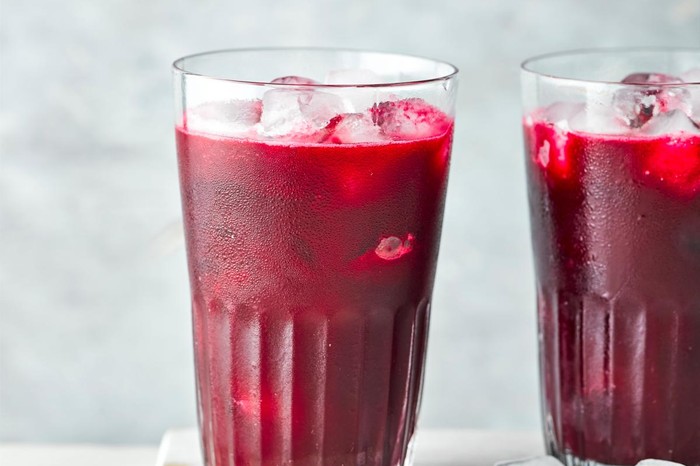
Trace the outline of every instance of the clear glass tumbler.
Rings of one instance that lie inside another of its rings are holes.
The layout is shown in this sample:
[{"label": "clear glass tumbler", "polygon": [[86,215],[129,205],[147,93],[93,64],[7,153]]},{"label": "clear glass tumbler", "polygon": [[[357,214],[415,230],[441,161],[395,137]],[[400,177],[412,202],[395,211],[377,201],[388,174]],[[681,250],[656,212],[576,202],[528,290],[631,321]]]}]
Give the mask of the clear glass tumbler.
[{"label": "clear glass tumbler", "polygon": [[261,465],[407,465],[420,400],[431,297],[440,236],[452,138],[457,71],[452,65],[422,58],[384,53],[319,49],[256,49],[213,52],[181,58],[174,63],[177,147],[191,287],[200,429],[206,466]]},{"label": "clear glass tumbler", "polygon": [[650,457],[700,466],[700,49],[615,49],[554,54],[530,59],[523,64],[524,132],[532,236],[537,282],[541,376],[546,441],[550,452],[571,465],[629,465]]}]

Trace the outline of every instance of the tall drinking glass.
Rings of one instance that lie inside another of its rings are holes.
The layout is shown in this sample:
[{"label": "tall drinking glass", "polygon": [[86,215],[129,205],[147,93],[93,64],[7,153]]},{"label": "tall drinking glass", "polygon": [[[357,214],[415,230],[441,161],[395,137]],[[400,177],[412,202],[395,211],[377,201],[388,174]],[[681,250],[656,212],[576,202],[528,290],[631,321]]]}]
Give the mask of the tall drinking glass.
[{"label": "tall drinking glass", "polygon": [[408,465],[420,399],[432,290],[439,244],[452,137],[457,70],[451,65],[422,58],[383,53],[318,49],[260,49],[213,52],[186,57],[175,61],[176,132],[183,211],[191,284],[199,418],[206,466],[261,465]]},{"label": "tall drinking glass", "polygon": [[541,374],[546,442],[550,451],[571,465],[628,465],[649,457],[700,466],[700,49],[625,49],[564,53],[533,58],[523,64],[524,128],[532,235],[537,281]]}]

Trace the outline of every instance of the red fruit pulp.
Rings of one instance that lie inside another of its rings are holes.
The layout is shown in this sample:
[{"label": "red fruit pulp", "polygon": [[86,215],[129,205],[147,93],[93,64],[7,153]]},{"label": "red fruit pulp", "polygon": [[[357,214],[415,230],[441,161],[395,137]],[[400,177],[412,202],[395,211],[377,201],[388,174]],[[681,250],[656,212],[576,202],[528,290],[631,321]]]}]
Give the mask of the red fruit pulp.
[{"label": "red fruit pulp", "polygon": [[177,142],[191,285],[200,423],[207,466],[256,465],[401,465],[414,430],[420,397],[431,295],[440,235],[452,132],[451,121],[445,132],[431,138],[361,144],[281,143],[218,137],[177,129]]},{"label": "red fruit pulp", "polygon": [[689,465],[700,465],[700,136],[684,133],[656,136],[590,134],[559,129],[545,121],[525,122],[525,141],[533,241],[537,276],[541,361],[546,436],[550,450],[561,457],[572,457],[606,464],[631,465],[645,458],[667,459]]}]

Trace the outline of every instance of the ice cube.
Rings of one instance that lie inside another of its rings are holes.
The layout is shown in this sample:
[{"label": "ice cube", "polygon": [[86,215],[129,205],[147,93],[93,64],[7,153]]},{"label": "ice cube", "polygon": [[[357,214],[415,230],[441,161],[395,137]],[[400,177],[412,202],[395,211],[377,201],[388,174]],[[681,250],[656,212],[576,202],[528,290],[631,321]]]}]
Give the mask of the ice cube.
[{"label": "ice cube", "polygon": [[559,460],[552,456],[540,456],[538,457],[531,457],[522,459],[506,461],[499,462],[494,466],[564,466]]},{"label": "ice cube", "polygon": [[348,112],[361,113],[369,111],[376,103],[387,99],[387,94],[379,89],[372,87],[351,87],[349,88],[343,88],[341,94]]},{"label": "ice cube", "polygon": [[383,134],[391,139],[404,140],[417,139],[435,136],[442,134],[448,129],[450,122],[447,116],[420,98],[412,98],[404,100],[387,101],[376,104],[370,110],[373,120],[380,128]]},{"label": "ice cube", "polygon": [[659,73],[634,73],[623,79],[621,83],[631,85],[620,89],[614,94],[613,105],[617,112],[631,128],[639,128],[657,114],[678,109],[690,114],[689,91],[681,86],[672,86],[676,84],[680,84],[684,81],[677,77]]},{"label": "ice cube", "polygon": [[689,94],[687,90],[681,87],[647,88],[642,88],[638,89],[629,87],[621,89],[616,92],[613,103],[614,108],[631,128],[639,128],[657,114],[677,109],[680,109],[687,113],[690,113]]},{"label": "ice cube", "polygon": [[338,69],[336,70],[332,70],[327,73],[324,81],[326,84],[343,85],[350,85],[377,84],[382,82],[382,79],[379,75],[372,71],[367,69]]},{"label": "ice cube", "polygon": [[570,126],[570,121],[576,117],[579,114],[585,110],[585,104],[578,102],[579,103],[565,102],[557,102],[545,108],[541,116],[547,121],[562,129],[568,129]]},{"label": "ice cube", "polygon": [[332,118],[345,112],[345,107],[341,98],[334,94],[313,90],[287,89],[272,89],[264,94],[262,102],[262,112],[261,119],[263,135],[275,137],[280,136],[299,136],[310,135],[327,126]]},{"label": "ice cube", "polygon": [[579,102],[558,102],[546,107],[542,113],[542,118],[551,123],[558,128],[565,131],[570,130],[599,134],[622,134],[630,131],[623,119],[610,109],[609,102],[599,102],[591,98],[586,104]]},{"label": "ice cube", "polygon": [[682,464],[675,462],[663,460],[653,459],[646,459],[637,463],[637,466],[686,466]]},{"label": "ice cube", "polygon": [[405,241],[395,236],[383,237],[379,243],[375,250],[375,254],[379,257],[385,260],[395,260],[412,251],[414,238],[412,234],[409,233]]},{"label": "ice cube", "polygon": [[261,100],[232,100],[221,102],[207,102],[187,110],[185,122],[186,128],[193,131],[224,136],[241,136],[251,131],[261,118],[262,104]]},{"label": "ice cube", "polygon": [[597,134],[624,134],[630,131],[630,129],[623,118],[612,109],[605,106],[591,105],[574,115],[568,122],[571,129],[573,130]]},{"label": "ice cube", "polygon": [[316,91],[304,93],[300,96],[299,103],[302,115],[307,119],[313,123],[314,127],[325,127],[332,118],[344,112],[346,108],[341,97],[335,94],[325,92]]},{"label": "ice cube", "polygon": [[322,142],[339,144],[344,143],[379,142],[386,139],[382,135],[378,126],[376,126],[369,115],[361,113],[350,113],[337,116],[331,120],[329,124],[325,129],[327,132],[327,136],[323,138]]},{"label": "ice cube", "polygon": [[673,110],[666,113],[661,113],[653,117],[645,124],[641,127],[640,131],[645,134],[652,135],[658,135],[684,133],[700,135],[700,127],[686,114],[680,110]]},{"label": "ice cube", "polygon": [[285,76],[283,77],[279,77],[271,81],[271,83],[278,84],[291,84],[306,85],[310,85],[319,84],[318,82],[310,78],[303,77],[299,76]]}]

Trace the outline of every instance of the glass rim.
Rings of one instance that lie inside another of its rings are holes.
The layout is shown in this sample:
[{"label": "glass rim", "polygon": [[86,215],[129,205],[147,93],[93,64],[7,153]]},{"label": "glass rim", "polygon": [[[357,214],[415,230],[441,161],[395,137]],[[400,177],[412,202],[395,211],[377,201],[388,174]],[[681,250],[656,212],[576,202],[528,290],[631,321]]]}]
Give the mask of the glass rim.
[{"label": "glass rim", "polygon": [[[294,88],[389,88],[426,84],[450,80],[458,75],[459,69],[452,63],[423,56],[403,53],[338,47],[271,46],[264,47],[227,48],[200,52],[183,56],[173,61],[172,66],[172,72],[188,76],[193,76],[218,81],[265,87]],[[267,81],[245,80],[241,79],[218,77],[187,70],[183,63],[188,59],[221,54],[241,52],[301,52],[299,51],[318,52],[335,52],[366,53],[378,55],[402,57],[423,60],[448,67],[449,72],[431,78],[414,80],[398,81],[391,81],[367,84],[330,84],[318,83],[306,84],[284,83],[274,83]]]},{"label": "glass rim", "polygon": [[696,53],[700,56],[700,47],[672,46],[635,46],[633,47],[597,47],[565,50],[535,55],[528,58],[521,62],[520,66],[521,72],[555,81],[560,81],[571,84],[592,85],[608,85],[636,87],[671,87],[675,88],[700,85],[700,81],[694,81],[678,83],[625,83],[603,79],[586,79],[574,78],[548,72],[537,71],[532,66],[546,60],[564,57],[586,56],[610,54],[647,53],[667,53],[671,52]]}]

